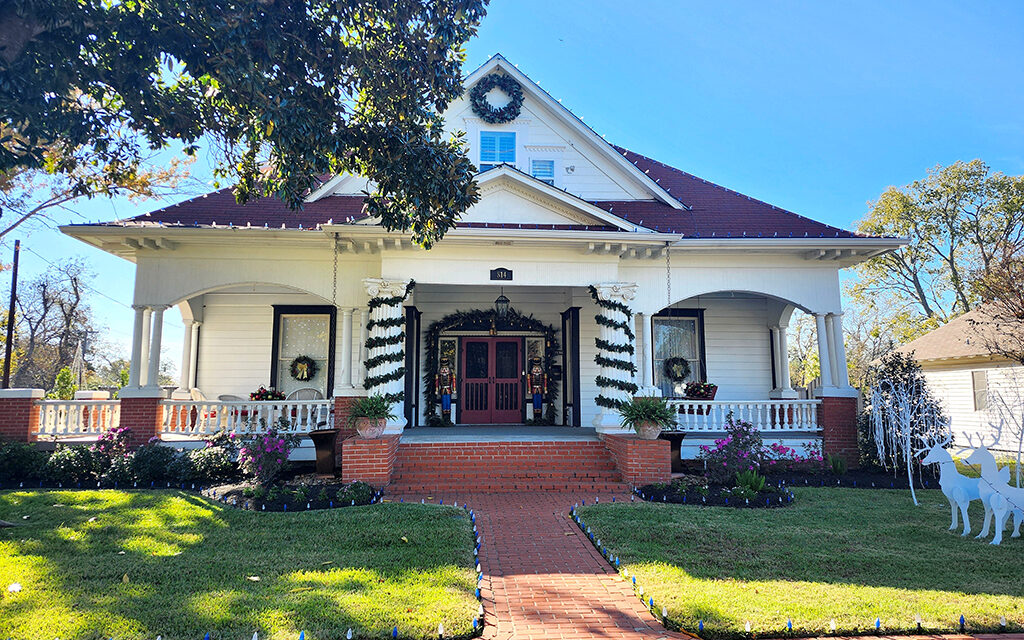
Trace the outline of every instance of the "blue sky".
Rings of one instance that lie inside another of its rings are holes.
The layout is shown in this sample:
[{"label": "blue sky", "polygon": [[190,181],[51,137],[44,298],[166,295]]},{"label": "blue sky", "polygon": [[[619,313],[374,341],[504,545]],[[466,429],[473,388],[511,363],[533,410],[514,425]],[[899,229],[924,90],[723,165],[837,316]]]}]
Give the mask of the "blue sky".
[{"label": "blue sky", "polygon": [[[837,226],[851,228],[886,186],[905,184],[924,175],[930,166],[980,158],[1004,173],[1024,174],[1024,8],[1021,2],[663,2],[494,0],[476,38],[467,45],[467,73],[498,51],[610,141],[741,192]],[[92,304],[111,341],[127,347],[130,339],[132,265],[45,229],[23,237],[25,246],[52,260],[71,255],[84,255],[98,274],[92,286],[118,302],[94,294]],[[95,200],[78,207],[88,221],[124,217],[160,206]],[[180,358],[181,318],[169,317],[165,330],[168,358]],[[26,279],[46,267],[42,259],[26,251],[21,271]],[[208,167],[196,166],[198,176],[209,179]]]}]

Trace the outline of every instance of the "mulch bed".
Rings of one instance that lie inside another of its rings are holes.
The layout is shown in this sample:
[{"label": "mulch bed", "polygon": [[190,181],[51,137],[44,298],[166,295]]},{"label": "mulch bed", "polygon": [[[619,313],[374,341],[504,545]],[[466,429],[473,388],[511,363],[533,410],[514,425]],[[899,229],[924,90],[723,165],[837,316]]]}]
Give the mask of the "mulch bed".
[{"label": "mulch bed", "polygon": [[226,483],[202,489],[203,495],[216,501],[242,509],[256,511],[295,511],[329,509],[374,504],[380,500],[382,494],[369,485],[361,482],[345,483],[338,478],[317,476],[313,473],[294,476],[272,487],[261,489],[248,482]]},{"label": "mulch bed", "polygon": [[793,501],[793,494],[785,488],[767,486],[753,498],[730,496],[730,487],[719,485],[709,485],[706,494],[695,487],[684,487],[668,483],[647,485],[638,488],[634,491],[641,499],[652,502],[687,504],[702,506],[721,506],[737,508],[777,508],[789,506]]}]

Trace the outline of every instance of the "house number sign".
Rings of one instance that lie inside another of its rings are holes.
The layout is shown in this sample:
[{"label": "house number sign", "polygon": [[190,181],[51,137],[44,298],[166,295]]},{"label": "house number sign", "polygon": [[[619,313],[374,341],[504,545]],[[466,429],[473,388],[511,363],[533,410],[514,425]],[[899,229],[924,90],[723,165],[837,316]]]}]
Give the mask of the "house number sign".
[{"label": "house number sign", "polygon": [[513,281],[513,270],[506,268],[498,268],[490,270],[490,281]]}]

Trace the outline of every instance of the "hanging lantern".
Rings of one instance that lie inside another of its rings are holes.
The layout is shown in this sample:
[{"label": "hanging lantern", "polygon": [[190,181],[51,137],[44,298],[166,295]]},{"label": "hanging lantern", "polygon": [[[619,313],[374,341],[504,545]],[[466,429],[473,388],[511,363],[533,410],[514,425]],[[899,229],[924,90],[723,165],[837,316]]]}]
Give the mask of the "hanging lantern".
[{"label": "hanging lantern", "polygon": [[501,293],[495,301],[495,308],[496,314],[499,318],[503,319],[507,317],[510,306],[510,300],[503,293],[503,287]]}]

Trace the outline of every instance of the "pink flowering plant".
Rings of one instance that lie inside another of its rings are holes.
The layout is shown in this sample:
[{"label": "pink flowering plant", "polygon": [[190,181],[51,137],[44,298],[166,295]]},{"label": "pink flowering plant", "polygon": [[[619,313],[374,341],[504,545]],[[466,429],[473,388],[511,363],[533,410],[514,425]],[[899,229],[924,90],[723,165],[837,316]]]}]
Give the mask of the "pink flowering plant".
[{"label": "pink flowering plant", "polygon": [[259,486],[270,486],[279,479],[287,466],[289,453],[298,443],[298,436],[280,431],[278,427],[289,427],[287,419],[282,418],[277,427],[271,427],[263,433],[248,437],[239,448],[239,463],[243,473]]},{"label": "pink flowering plant", "polygon": [[749,471],[762,471],[767,461],[764,444],[760,435],[750,422],[735,419],[730,412],[725,426],[726,436],[716,440],[714,446],[702,445],[699,456],[705,462],[708,479],[713,483],[722,484],[732,483],[738,473]]},{"label": "pink flowering plant", "polygon": [[808,442],[802,445],[802,452],[793,447],[788,447],[777,442],[769,445],[767,452],[767,473],[786,473],[803,471],[814,472],[820,472],[825,468],[826,462],[821,450],[821,445],[817,442]]},{"label": "pink flowering plant", "polygon": [[90,448],[93,453],[101,471],[105,471],[115,461],[129,456],[129,443],[131,427],[118,427],[109,429],[101,434]]}]

